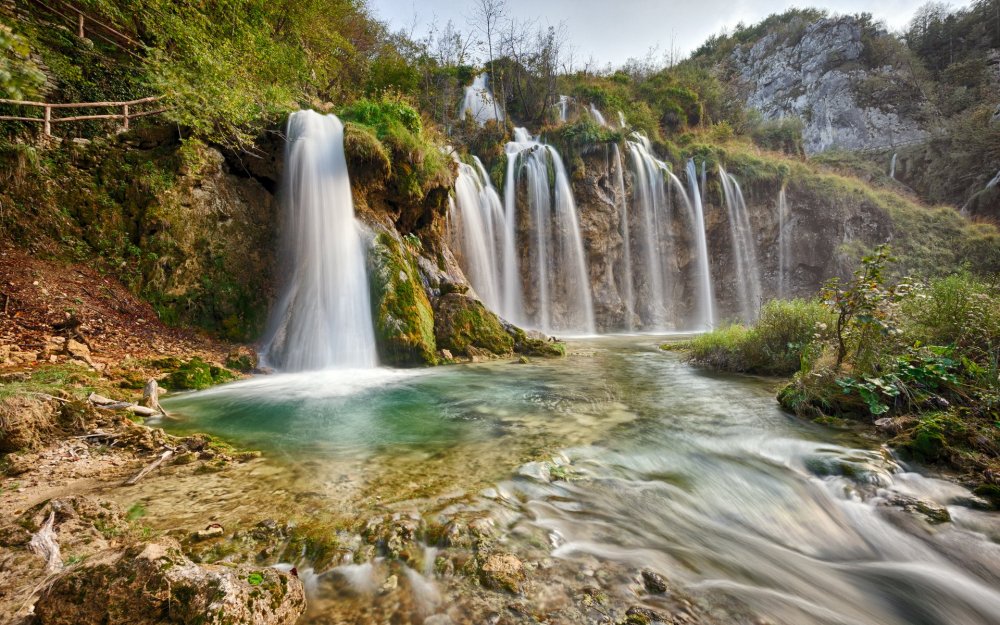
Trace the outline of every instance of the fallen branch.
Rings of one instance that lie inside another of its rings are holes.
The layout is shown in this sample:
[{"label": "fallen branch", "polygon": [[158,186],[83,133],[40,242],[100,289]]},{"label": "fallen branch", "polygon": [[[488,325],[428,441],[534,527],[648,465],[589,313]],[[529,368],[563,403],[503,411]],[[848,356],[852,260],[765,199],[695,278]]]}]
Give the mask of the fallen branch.
[{"label": "fallen branch", "polygon": [[175,453],[172,449],[167,449],[162,453],[158,459],[144,468],[135,475],[123,483],[123,485],[128,486],[134,485],[149,473],[160,466]]},{"label": "fallen branch", "polygon": [[30,551],[40,556],[46,560],[46,573],[53,573],[59,571],[63,566],[56,534],[53,528],[55,517],[55,511],[53,510],[40,530],[31,537],[28,547]]}]

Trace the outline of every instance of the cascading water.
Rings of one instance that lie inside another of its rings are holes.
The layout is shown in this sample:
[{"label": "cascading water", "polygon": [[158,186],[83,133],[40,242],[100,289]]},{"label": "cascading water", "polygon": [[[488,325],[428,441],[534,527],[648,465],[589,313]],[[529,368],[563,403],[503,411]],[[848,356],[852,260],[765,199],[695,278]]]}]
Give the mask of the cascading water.
[{"label": "cascading water", "polygon": [[602,126],[608,126],[608,125],[602,113],[591,103],[589,110],[592,116],[597,123]]},{"label": "cascading water", "polygon": [[730,175],[720,166],[719,171],[729,223],[736,272],[735,279],[741,317],[746,322],[756,319],[757,307],[761,300],[762,294],[760,272],[748,210],[740,187],[736,179]]},{"label": "cascading water", "polygon": [[[514,140],[506,145],[508,164],[505,185],[505,222],[507,234],[504,243],[504,299],[503,314],[513,321],[548,332],[556,331],[591,334],[595,332],[594,313],[585,253],[572,189],[562,160],[555,149],[532,138],[524,128],[516,128]],[[520,274],[516,252],[523,249],[527,251],[524,275]],[[518,204],[518,190],[525,190],[526,210],[520,212]],[[529,233],[520,240],[516,235],[521,231]],[[550,179],[550,169],[555,179]]]},{"label": "cascading water", "polygon": [[272,312],[262,354],[267,364],[285,372],[335,368],[369,368],[377,366],[377,359],[362,234],[355,215],[343,145],[344,127],[336,116],[319,114],[311,110],[292,113],[288,123],[284,188],[285,220],[282,247],[285,266],[289,276],[281,296]]},{"label": "cascading water", "polygon": [[778,198],[778,220],[779,224],[778,239],[778,292],[780,297],[787,298],[790,293],[790,259],[791,225],[785,187],[781,187]]},{"label": "cascading water", "polygon": [[635,329],[635,309],[634,288],[629,211],[629,204],[627,200],[624,178],[624,165],[620,150],[617,144],[613,144],[615,182],[618,195],[621,199],[620,214],[623,243],[623,282],[622,286],[626,317],[625,324],[625,329],[631,331]]},{"label": "cascading water", "polygon": [[567,122],[568,116],[569,107],[571,100],[570,96],[564,95],[560,95],[558,105],[560,118],[560,122],[563,123]]},{"label": "cascading water", "polygon": [[896,166],[898,153],[893,153],[890,164],[890,178],[895,179]]},{"label": "cascading water", "polygon": [[697,169],[693,159],[689,159],[686,166],[689,194],[685,195],[683,191],[683,186],[676,176],[668,172],[671,182],[679,191],[678,197],[682,198],[691,217],[697,259],[698,305],[698,327],[702,329],[711,329],[715,323],[715,314],[714,295],[708,255],[707,235],[706,231],[702,198],[702,193],[699,188],[697,174]]},{"label": "cascading water", "polygon": [[670,170],[666,164],[653,156],[648,139],[637,133],[628,144],[634,180],[634,196],[633,209],[637,214],[638,227],[641,235],[638,239],[641,262],[635,263],[635,279],[640,294],[641,308],[632,303],[648,328],[660,330],[665,329],[672,312],[672,307],[667,295],[668,291],[667,277],[670,273],[664,265],[672,255],[671,235],[670,231],[671,217],[668,211],[668,191],[665,174]]},{"label": "cascading water", "polygon": [[472,286],[483,302],[492,310],[503,312],[504,297],[503,293],[504,283],[501,262],[503,255],[503,242],[506,232],[502,201],[490,182],[487,172],[478,158],[473,157],[474,165],[458,162],[458,175],[455,187],[455,198],[449,212],[449,233],[453,249],[457,254]]},{"label": "cascading water", "polygon": [[464,119],[467,114],[471,115],[474,121],[480,125],[484,125],[489,121],[503,121],[503,111],[496,102],[492,92],[489,87],[489,74],[483,73],[475,78],[472,84],[466,87],[462,104],[460,110],[460,118]]}]

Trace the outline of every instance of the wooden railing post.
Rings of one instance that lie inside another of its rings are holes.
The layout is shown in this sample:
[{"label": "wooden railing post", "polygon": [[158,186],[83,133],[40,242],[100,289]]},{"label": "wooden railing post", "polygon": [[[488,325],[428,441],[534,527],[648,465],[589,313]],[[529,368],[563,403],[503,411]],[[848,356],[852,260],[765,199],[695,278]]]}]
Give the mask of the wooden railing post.
[{"label": "wooden railing post", "polygon": [[129,105],[124,103],[123,108],[124,128],[125,132],[129,130]]},{"label": "wooden railing post", "polygon": [[44,132],[45,136],[51,136],[51,106],[44,106]]}]

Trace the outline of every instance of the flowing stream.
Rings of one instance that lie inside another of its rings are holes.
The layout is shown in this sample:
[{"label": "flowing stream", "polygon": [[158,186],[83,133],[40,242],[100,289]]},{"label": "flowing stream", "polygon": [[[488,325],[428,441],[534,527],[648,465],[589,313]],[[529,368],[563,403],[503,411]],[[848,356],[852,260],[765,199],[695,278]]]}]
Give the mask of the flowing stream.
[{"label": "flowing stream", "polygon": [[[376,506],[391,510],[494,510],[514,542],[519,532],[542,532],[554,560],[653,569],[677,584],[726,623],[913,625],[983,625],[1000,623],[1000,517],[957,504],[971,495],[960,486],[919,474],[893,460],[877,444],[788,416],[776,405],[774,381],[707,374],[658,349],[654,338],[606,338],[572,341],[568,358],[521,365],[499,362],[408,372],[374,369],[364,377],[333,371],[261,377],[163,401],[166,409],[183,420],[165,424],[174,431],[207,431],[268,452],[245,485],[207,486],[203,475],[193,495],[180,483],[150,483],[149,515],[204,519],[205,510],[250,522],[272,515],[329,509],[350,517]],[[308,572],[312,611],[304,623],[370,621],[328,616],[348,603],[370,611],[374,605],[398,614],[392,622],[462,622],[460,597],[447,597],[449,581],[430,570],[407,570],[398,592],[378,592],[389,572],[375,562]],[[947,508],[953,520],[936,525],[899,504],[916,497]],[[556,456],[564,479],[553,479],[545,461]],[[633,596],[632,600],[657,608],[656,596]],[[139,494],[123,489],[121,497],[134,500]]]}]

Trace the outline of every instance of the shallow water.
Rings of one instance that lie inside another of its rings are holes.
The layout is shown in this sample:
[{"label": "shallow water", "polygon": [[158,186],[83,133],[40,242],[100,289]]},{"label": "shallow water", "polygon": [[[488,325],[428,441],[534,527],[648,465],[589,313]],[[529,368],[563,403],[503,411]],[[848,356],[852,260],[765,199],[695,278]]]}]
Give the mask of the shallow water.
[{"label": "shallow water", "polygon": [[[188,420],[169,429],[207,431],[268,452],[274,471],[259,470],[269,493],[281,488],[311,491],[310,505],[350,510],[437,496],[478,498],[476,492],[503,500],[521,522],[546,531],[558,558],[591,557],[657,571],[682,585],[697,598],[729,615],[753,614],[771,623],[805,624],[951,625],[1000,623],[1000,518],[954,504],[970,495],[961,487],[906,470],[875,444],[852,435],[815,426],[783,413],[774,401],[775,381],[704,374],[657,348],[653,336],[574,340],[567,359],[526,364],[494,363],[418,371],[341,372],[260,378],[165,401],[164,407]],[[937,526],[888,502],[899,495],[916,496],[948,507],[954,521]],[[433,575],[407,574],[411,593],[434,600]],[[547,480],[550,465],[533,461],[558,456],[568,480]],[[369,580],[372,570],[350,568],[337,575],[340,587],[347,578]],[[314,596],[333,583],[312,577]]]}]

